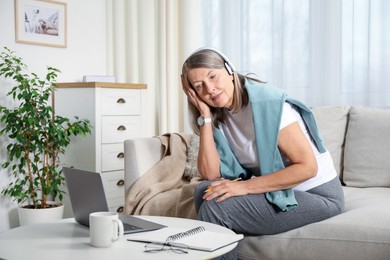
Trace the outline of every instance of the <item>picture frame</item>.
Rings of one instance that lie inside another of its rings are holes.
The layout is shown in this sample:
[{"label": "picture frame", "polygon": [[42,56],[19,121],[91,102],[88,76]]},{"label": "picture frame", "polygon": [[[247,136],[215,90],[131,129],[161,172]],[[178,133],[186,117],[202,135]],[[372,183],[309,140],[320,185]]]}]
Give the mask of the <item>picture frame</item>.
[{"label": "picture frame", "polygon": [[20,43],[47,46],[65,48],[67,47],[67,5],[63,2],[44,0],[15,0],[15,26],[16,42]]}]

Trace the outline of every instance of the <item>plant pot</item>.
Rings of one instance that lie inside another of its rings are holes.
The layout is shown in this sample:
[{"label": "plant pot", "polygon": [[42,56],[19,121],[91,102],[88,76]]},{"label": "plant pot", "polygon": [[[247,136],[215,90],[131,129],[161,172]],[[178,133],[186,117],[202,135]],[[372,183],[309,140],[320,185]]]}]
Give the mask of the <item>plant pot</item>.
[{"label": "plant pot", "polygon": [[21,205],[18,209],[19,217],[19,221],[21,226],[31,224],[38,223],[49,222],[62,219],[63,218],[64,208],[64,204],[63,206],[62,204],[57,206],[43,209],[39,209],[25,208]]}]

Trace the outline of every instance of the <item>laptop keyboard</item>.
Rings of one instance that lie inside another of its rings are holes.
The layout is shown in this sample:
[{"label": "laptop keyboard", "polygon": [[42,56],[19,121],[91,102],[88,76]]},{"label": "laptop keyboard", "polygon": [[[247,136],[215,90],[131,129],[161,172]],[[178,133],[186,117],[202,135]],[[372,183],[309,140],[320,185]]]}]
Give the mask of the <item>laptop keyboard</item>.
[{"label": "laptop keyboard", "polygon": [[141,229],[140,227],[132,225],[127,223],[123,223],[124,229],[125,230],[136,230]]}]

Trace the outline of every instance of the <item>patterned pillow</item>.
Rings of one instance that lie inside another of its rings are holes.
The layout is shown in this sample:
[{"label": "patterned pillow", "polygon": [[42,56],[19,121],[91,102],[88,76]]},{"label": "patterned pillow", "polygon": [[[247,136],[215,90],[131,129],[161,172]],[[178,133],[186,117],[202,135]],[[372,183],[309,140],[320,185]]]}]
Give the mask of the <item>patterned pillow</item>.
[{"label": "patterned pillow", "polygon": [[183,176],[189,180],[193,178],[193,177],[200,176],[200,175],[197,168],[197,162],[199,147],[199,136],[194,134],[193,134],[190,139],[190,143],[187,149],[187,159]]}]

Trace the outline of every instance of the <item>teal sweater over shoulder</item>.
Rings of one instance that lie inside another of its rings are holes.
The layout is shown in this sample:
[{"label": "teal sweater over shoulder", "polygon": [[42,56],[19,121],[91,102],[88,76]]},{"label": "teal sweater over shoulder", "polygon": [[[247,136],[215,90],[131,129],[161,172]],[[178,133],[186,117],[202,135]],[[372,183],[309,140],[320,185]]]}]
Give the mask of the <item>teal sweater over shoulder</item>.
[{"label": "teal sweater over shoulder", "polygon": [[[252,110],[259,165],[260,172],[253,174],[257,176],[269,174],[279,170],[285,168],[281,154],[278,148],[278,137],[284,102],[288,102],[297,107],[319,152],[322,153],[326,151],[321,138],[313,115],[310,109],[305,105],[299,101],[288,97],[284,91],[255,81],[248,80],[244,83],[247,90]],[[234,155],[225,138],[219,129],[214,128],[214,139],[220,158],[220,166],[221,176],[228,179],[232,179],[240,177],[243,179],[248,179],[252,177],[250,173],[242,167]],[[274,204],[284,212],[299,205],[296,200],[292,189],[283,190],[266,193],[266,197],[269,202]]]}]

